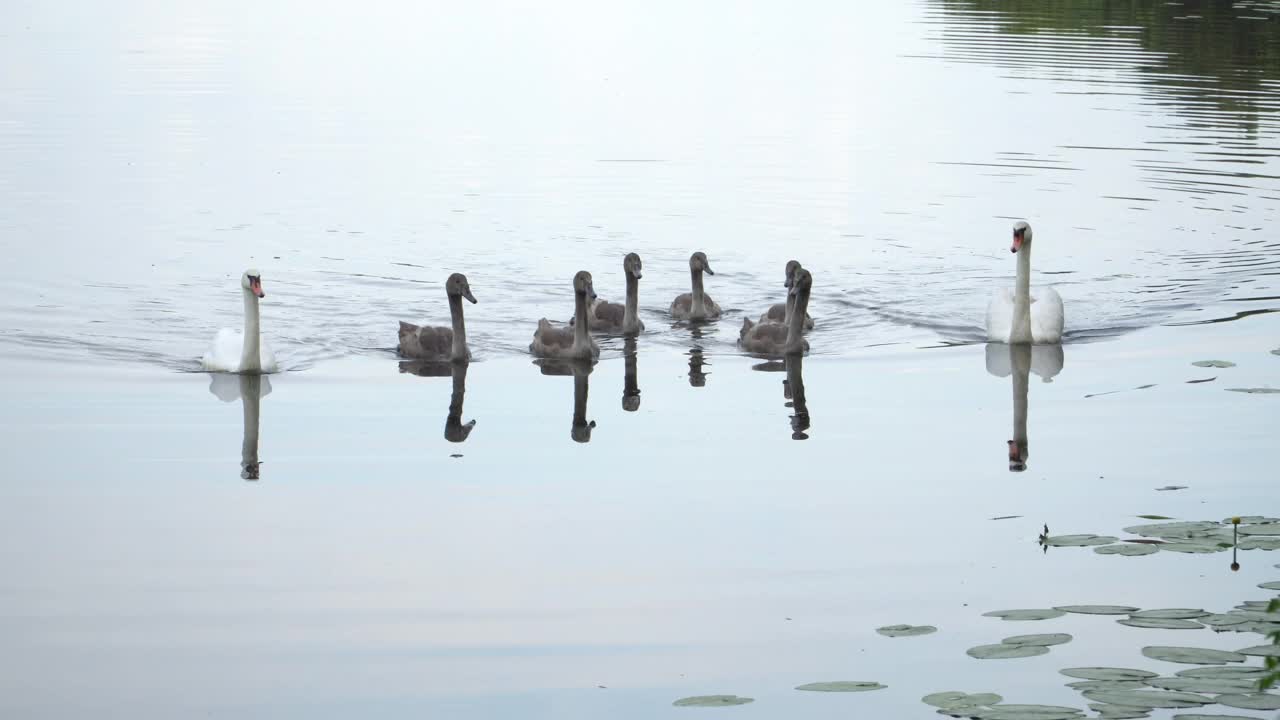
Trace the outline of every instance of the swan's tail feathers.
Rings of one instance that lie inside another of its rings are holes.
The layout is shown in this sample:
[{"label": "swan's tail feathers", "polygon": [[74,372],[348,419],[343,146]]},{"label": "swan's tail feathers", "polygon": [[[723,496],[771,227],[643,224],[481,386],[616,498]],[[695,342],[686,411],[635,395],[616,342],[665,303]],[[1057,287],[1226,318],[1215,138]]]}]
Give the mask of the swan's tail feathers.
[{"label": "swan's tail feathers", "polygon": [[740,332],[740,339],[745,338],[750,331],[755,325],[749,318],[743,318],[743,325]]},{"label": "swan's tail feathers", "polygon": [[551,329],[552,325],[550,321],[546,318],[541,318],[538,323],[538,330],[542,331]]}]

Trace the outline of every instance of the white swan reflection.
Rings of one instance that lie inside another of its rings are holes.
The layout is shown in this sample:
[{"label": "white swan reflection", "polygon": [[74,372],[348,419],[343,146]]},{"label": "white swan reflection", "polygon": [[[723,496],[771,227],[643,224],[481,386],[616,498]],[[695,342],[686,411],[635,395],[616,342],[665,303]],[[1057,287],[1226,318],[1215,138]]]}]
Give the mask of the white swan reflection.
[{"label": "white swan reflection", "polygon": [[1048,384],[1064,367],[1064,353],[1061,345],[1041,345],[990,343],[986,347],[985,360],[988,373],[998,377],[1012,377],[1014,413],[1013,428],[1013,438],[1007,442],[1009,467],[1010,472],[1021,472],[1026,469],[1029,452],[1027,424],[1029,381],[1029,376],[1033,373],[1039,376]]},{"label": "white swan reflection", "polygon": [[242,402],[243,420],[243,432],[241,454],[241,479],[256,481],[260,478],[259,440],[260,400],[271,393],[271,384],[269,378],[264,375],[237,375],[221,373],[211,373],[209,391],[221,401],[230,403],[238,399]]}]

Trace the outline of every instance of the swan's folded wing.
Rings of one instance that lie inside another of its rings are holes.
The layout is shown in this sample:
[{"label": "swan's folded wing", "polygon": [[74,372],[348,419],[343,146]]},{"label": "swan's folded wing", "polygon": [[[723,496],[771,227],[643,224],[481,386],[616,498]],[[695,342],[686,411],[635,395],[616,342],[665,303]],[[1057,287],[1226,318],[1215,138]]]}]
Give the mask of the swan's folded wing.
[{"label": "swan's folded wing", "polygon": [[535,354],[552,354],[564,351],[572,347],[574,338],[574,330],[568,327],[560,327],[553,325],[545,318],[539,321],[539,325],[532,342],[530,348]]},{"label": "swan's folded wing", "polygon": [[[445,327],[416,327],[402,322],[400,350],[402,355],[422,359],[436,359],[448,357],[452,348],[452,329]],[[406,331],[406,327],[416,329],[416,333]]]},{"label": "swan's folded wing", "polygon": [[277,373],[279,369],[274,352],[265,339],[260,339],[260,364],[263,373]]},{"label": "swan's folded wing", "polygon": [[240,330],[229,328],[224,328],[219,330],[212,345],[202,358],[202,368],[207,371],[222,372],[238,372],[241,354],[243,349],[243,336]]},{"label": "swan's folded wing", "polygon": [[691,310],[692,297],[691,293],[685,293],[676,297],[673,301],[670,307],[671,314],[678,317],[687,317]]},{"label": "swan's folded wing", "polygon": [[987,339],[992,342],[1008,342],[1011,333],[1014,292],[1009,288],[1002,288],[995,291],[988,305],[986,321]]},{"label": "swan's folded wing", "polygon": [[780,323],[760,323],[749,327],[744,327],[740,341],[741,346],[750,352],[765,354],[780,353],[785,347],[789,328]]},{"label": "swan's folded wing", "polygon": [[778,303],[771,306],[765,313],[761,315],[759,322],[783,322],[785,319],[786,303]]},{"label": "swan's folded wing", "polygon": [[1037,288],[1033,293],[1033,303],[1031,307],[1031,325],[1033,341],[1038,344],[1055,344],[1061,342],[1064,325],[1064,311],[1062,299],[1053,287]]},{"label": "swan's folded wing", "polygon": [[606,329],[611,328],[621,328],[625,312],[625,306],[614,303],[599,300],[590,312],[593,327],[599,326]]}]

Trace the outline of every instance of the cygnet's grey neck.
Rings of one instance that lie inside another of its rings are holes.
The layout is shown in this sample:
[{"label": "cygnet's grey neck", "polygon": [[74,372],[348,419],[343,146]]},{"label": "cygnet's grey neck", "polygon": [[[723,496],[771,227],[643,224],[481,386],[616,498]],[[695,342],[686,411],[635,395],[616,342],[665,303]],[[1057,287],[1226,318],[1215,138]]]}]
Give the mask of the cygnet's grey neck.
[{"label": "cygnet's grey neck", "polygon": [[705,308],[703,278],[703,272],[699,269],[691,269],[692,281],[691,299],[690,312],[693,317],[700,317],[704,316],[706,312]]},{"label": "cygnet's grey neck", "polygon": [[245,325],[243,339],[242,355],[240,360],[239,371],[243,373],[256,373],[261,371],[261,351],[259,305],[259,300],[255,294],[248,289],[242,289],[244,305]]},{"label": "cygnet's grey neck", "polygon": [[786,353],[803,352],[803,325],[809,299],[810,290],[802,287],[796,295],[788,322],[787,336],[784,349]]},{"label": "cygnet's grey neck", "polygon": [[588,329],[587,300],[585,292],[575,291],[575,317],[574,340],[574,347],[579,348],[587,345],[590,341]]},{"label": "cygnet's grey neck", "polygon": [[638,279],[628,272],[626,275],[626,295],[624,311],[623,326],[624,331],[630,331],[636,328],[638,324]]},{"label": "cygnet's grey neck", "polygon": [[468,359],[465,324],[463,314],[462,295],[449,294],[448,299],[450,310],[452,329],[451,359],[455,361],[464,361]]}]

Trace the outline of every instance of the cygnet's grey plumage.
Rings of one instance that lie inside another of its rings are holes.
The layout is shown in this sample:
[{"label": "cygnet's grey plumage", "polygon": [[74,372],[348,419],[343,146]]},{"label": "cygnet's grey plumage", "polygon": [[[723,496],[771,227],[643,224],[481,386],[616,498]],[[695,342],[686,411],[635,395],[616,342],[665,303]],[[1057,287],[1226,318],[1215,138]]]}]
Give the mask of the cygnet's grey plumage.
[{"label": "cygnet's grey plumage", "polygon": [[590,273],[586,271],[579,271],[574,278],[573,284],[575,296],[575,323],[571,326],[556,326],[545,318],[540,320],[529,349],[536,356],[548,358],[582,359],[593,360],[599,356],[599,349],[588,331],[588,303],[596,298]]},{"label": "cygnet's grey plumage", "polygon": [[670,307],[670,313],[676,320],[704,320],[717,319],[721,313],[721,309],[710,296],[705,293],[703,287],[703,273],[714,276],[705,253],[699,251],[692,255],[689,262],[692,282],[692,291],[676,297]]},{"label": "cygnet's grey plumage", "polygon": [[588,311],[589,329],[596,332],[632,335],[643,331],[644,325],[638,316],[638,283],[642,276],[642,265],[640,256],[634,252],[625,256],[623,265],[626,284],[625,305],[599,300],[590,305]]},{"label": "cygnet's grey plumage", "polygon": [[446,282],[446,292],[450,309],[452,327],[419,326],[400,321],[398,351],[404,357],[426,360],[446,360],[456,362],[467,362],[471,356],[466,340],[465,324],[463,318],[462,297],[473,303],[477,302],[464,275],[459,273],[453,273]]},{"label": "cygnet's grey plumage", "polygon": [[[789,291],[793,284],[795,272],[800,269],[801,265],[797,260],[789,260],[785,268],[785,286],[788,290],[786,302],[773,304],[760,318],[759,322],[779,322],[785,324],[789,321],[789,311],[794,303],[794,298]],[[814,320],[806,312],[803,329],[810,330],[814,327]]]},{"label": "cygnet's grey plumage", "polygon": [[795,303],[792,315],[788,324],[773,322],[754,323],[745,317],[738,344],[749,352],[762,355],[788,355],[807,352],[810,344],[803,338],[803,318],[807,310],[812,283],[812,277],[808,270],[801,268],[796,272],[790,294],[794,296]]}]

